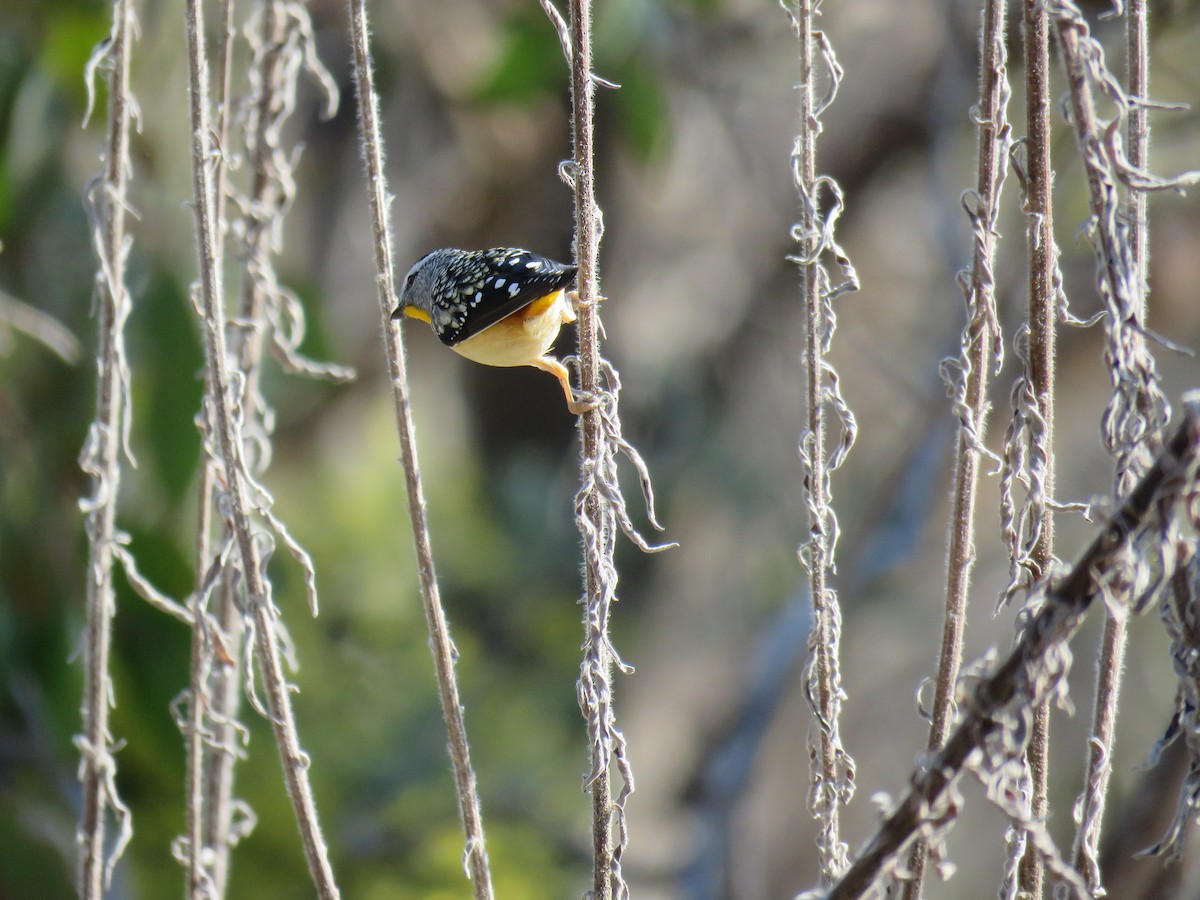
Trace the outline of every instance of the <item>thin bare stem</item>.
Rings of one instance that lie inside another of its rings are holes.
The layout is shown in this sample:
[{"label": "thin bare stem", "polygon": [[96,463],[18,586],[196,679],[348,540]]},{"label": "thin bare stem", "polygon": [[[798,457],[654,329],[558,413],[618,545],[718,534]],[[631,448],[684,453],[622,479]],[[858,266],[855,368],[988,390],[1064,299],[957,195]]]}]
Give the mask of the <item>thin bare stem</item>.
[{"label": "thin bare stem", "polygon": [[[1069,86],[1071,116],[1087,178],[1091,211],[1089,228],[1097,259],[1097,287],[1108,311],[1105,324],[1108,341],[1106,357],[1115,391],[1104,414],[1102,434],[1107,448],[1116,460],[1116,493],[1122,493],[1152,459],[1171,411],[1161,390],[1155,360],[1146,347],[1142,276],[1133,256],[1127,227],[1122,221],[1118,180],[1133,181],[1139,173],[1131,171],[1119,148],[1119,127],[1134,105],[1105,66],[1101,47],[1091,36],[1086,22],[1070,0],[1046,0],[1045,6],[1055,28]],[[1107,123],[1097,117],[1093,85],[1117,108],[1116,117]],[[1162,188],[1173,183],[1151,179]]]},{"label": "thin bare stem", "polygon": [[1187,498],[1195,492],[1200,464],[1200,391],[1185,397],[1183,420],[1152,465],[1069,572],[1054,584],[1040,584],[1045,593],[1041,607],[1027,622],[1009,656],[978,684],[962,720],[939,752],[910,775],[908,791],[839,882],[825,896],[831,900],[861,897],[893,867],[907,843],[919,833],[935,827],[953,813],[953,786],[966,767],[996,769],[1020,753],[1020,739],[1032,710],[1062,688],[1069,662],[1068,643],[1081,626],[1087,611],[1098,595],[1109,601],[1131,600],[1113,596],[1115,575],[1124,583],[1123,573],[1147,555],[1164,560],[1163,578],[1170,578],[1175,559],[1164,554],[1166,546],[1173,546],[1179,520],[1187,515]]},{"label": "thin bare stem", "polygon": [[[1144,185],[1142,179],[1129,179],[1130,170],[1143,174],[1148,137],[1146,118],[1136,99],[1146,96],[1146,35],[1130,35],[1130,93],[1125,93],[1105,66],[1103,55],[1075,4],[1062,0],[1046,6],[1055,26],[1070,91],[1071,114],[1088,181],[1099,292],[1106,305],[1107,362],[1115,390],[1102,418],[1104,443],[1116,462],[1116,492],[1121,493],[1145,468],[1148,458],[1156,450],[1169,415],[1169,406],[1160,388],[1155,362],[1146,345],[1142,324],[1145,313],[1145,205],[1127,208],[1122,222],[1117,180],[1123,176],[1135,197]],[[1109,776],[1125,644],[1125,610],[1111,607],[1103,635],[1087,755],[1087,769],[1075,840],[1075,865],[1094,894],[1101,890],[1098,849]],[[1118,109],[1110,123],[1098,120],[1093,85]],[[1136,123],[1140,133],[1128,135],[1136,158],[1122,159],[1118,141],[1121,123],[1132,129]],[[1145,28],[1145,9],[1129,19],[1129,29]],[[1140,217],[1136,224],[1128,219],[1130,214]]]},{"label": "thin bare stem", "polygon": [[[257,479],[265,470],[271,457],[271,410],[260,389],[264,348],[270,345],[287,371],[341,380],[353,377],[352,369],[305,360],[296,352],[304,332],[303,309],[294,294],[280,284],[273,261],[282,241],[284,217],[294,198],[297,151],[282,147],[282,125],[294,110],[298,77],[305,70],[324,92],[326,117],[336,109],[336,90],[313,50],[312,24],[303,2],[273,0],[256,6],[246,33],[253,56],[248,68],[250,95],[243,124],[248,152],[251,185],[247,195],[225,189],[231,111],[230,64],[233,33],[232,2],[223,3],[224,20],[219,89],[222,99],[216,163],[215,205],[218,213],[218,236],[226,235],[226,224],[221,218],[227,197],[233,197],[240,210],[242,245],[238,257],[243,266],[242,293],[229,342],[231,357],[236,363],[238,389],[234,404],[252,505],[302,566],[311,608],[316,611],[315,573],[308,555],[270,510],[271,496]],[[237,721],[245,625],[237,598],[237,579],[227,572],[221,580],[213,621],[203,620],[210,633],[210,647],[221,642],[221,665],[211,668],[203,701],[209,706],[204,758],[205,854],[210,859],[214,895],[224,896],[231,845],[252,826],[252,815],[234,819],[240,808],[232,796],[234,766],[244,734]]]},{"label": "thin bare stem", "polygon": [[1123,679],[1124,654],[1126,643],[1126,618],[1123,612],[1107,616],[1099,648],[1091,723],[1087,744],[1087,758],[1084,791],[1077,804],[1078,826],[1074,839],[1073,856],[1075,869],[1085,878],[1092,896],[1101,896],[1100,841],[1103,816],[1111,772],[1111,755],[1114,743],[1119,694]]},{"label": "thin bare stem", "polygon": [[[203,603],[204,585],[212,557],[211,545],[218,462],[203,452],[198,492],[195,597],[190,667],[190,703],[187,736],[187,770],[185,792],[187,839],[187,896],[193,900],[224,897],[230,849],[228,840],[232,779],[225,780],[225,788],[212,791],[212,774],[224,770],[215,757],[224,755],[225,742],[234,739],[227,719],[235,715],[239,694],[235,677],[235,690],[214,695],[214,678],[224,678],[224,666],[214,675],[212,643],[207,632],[207,604]],[[228,172],[227,154],[231,113],[231,80],[234,0],[221,0],[222,26],[218,42],[218,110],[217,139],[219,152],[215,161],[214,190],[218,241],[223,242],[226,231],[226,183]],[[221,707],[215,716],[209,712],[215,696],[233,699],[234,708]],[[232,607],[232,599],[224,590],[218,594],[219,612],[225,605]],[[213,389],[206,372],[204,397],[213,396]],[[229,661],[232,665],[241,654],[235,652]]]},{"label": "thin bare stem", "polygon": [[[1147,107],[1140,101],[1149,100],[1149,65],[1150,61],[1148,11],[1146,0],[1129,0],[1126,22],[1127,54],[1127,77],[1126,92],[1133,101],[1129,109],[1126,124],[1127,157],[1130,165],[1139,170],[1148,170],[1150,134]],[[1126,197],[1126,217],[1129,227],[1129,244],[1139,288],[1136,295],[1141,300],[1143,316],[1147,293],[1148,242],[1147,196],[1144,191],[1130,190]]]},{"label": "thin bare stem", "polygon": [[[815,719],[809,737],[810,771],[809,805],[820,826],[817,841],[822,884],[831,884],[847,866],[847,848],[840,835],[840,807],[850,800],[854,789],[854,762],[841,743],[839,720],[844,693],[841,684],[839,653],[841,616],[837,595],[828,582],[834,566],[839,524],[831,504],[830,475],[841,464],[855,439],[856,423],[840,392],[837,374],[827,359],[836,325],[833,300],[840,293],[858,288],[857,276],[833,234],[842,208],[841,190],[829,177],[817,175],[817,137],[821,130],[820,117],[836,96],[842,73],[830,44],[814,23],[819,3],[801,0],[792,7],[783,5],[800,44],[799,127],[791,155],[794,185],[800,199],[800,216],[791,233],[798,246],[792,260],[798,264],[805,333],[806,422],[798,444],[802,471],[801,493],[808,515],[808,535],[797,553],[808,574],[815,621],[809,639],[809,663],[804,674],[805,691]],[[831,413],[840,432],[831,454],[827,440]],[[827,264],[832,256],[841,281],[834,285]],[[829,87],[823,96],[818,95],[817,80],[826,77]]]},{"label": "thin bare stem", "polygon": [[237,574],[231,567],[223,571],[215,592],[215,610],[210,627],[223,643],[225,653],[211,669],[208,682],[208,702],[210,717],[206,725],[210,733],[204,745],[203,792],[204,820],[203,847],[213,856],[209,868],[214,896],[220,898],[226,895],[232,846],[253,826],[253,818],[247,814],[236,828],[237,806],[233,797],[234,773],[239,754],[239,742],[244,741],[244,732],[237,719],[242,697],[242,665],[245,624],[237,603]]},{"label": "thin bare stem", "polygon": [[[1027,384],[1032,395],[1019,398],[1014,407],[1014,423],[1023,416],[1028,423],[1028,474],[1032,546],[1027,554],[1029,570],[1034,583],[1048,573],[1054,560],[1053,550],[1054,524],[1051,506],[1045,499],[1054,495],[1054,457],[1053,453],[1055,330],[1057,315],[1057,294],[1055,286],[1056,249],[1053,235],[1052,170],[1050,139],[1049,43],[1048,19],[1038,0],[1027,0],[1023,3],[1027,125],[1025,148],[1024,210],[1027,216],[1028,319],[1029,325],[1027,376],[1019,380]],[[1049,722],[1048,705],[1042,704],[1034,713],[1030,743],[1026,755],[1030,776],[1029,816],[1044,821],[1048,808]],[[1019,865],[1017,887],[1025,896],[1036,900],[1043,894],[1044,866],[1041,856],[1028,841]],[[1009,548],[1014,560],[1022,556],[1018,547]]]},{"label": "thin bare stem", "polygon": [[[643,552],[656,553],[675,544],[651,545],[633,525],[618,478],[618,459],[623,454],[637,473],[651,526],[663,530],[656,517],[648,467],[633,445],[623,437],[619,411],[620,380],[616,369],[603,357],[600,346],[598,252],[603,230],[602,214],[595,201],[594,146],[594,87],[614,85],[591,72],[591,0],[580,0],[570,5],[571,29],[564,51],[571,74],[573,114],[573,161],[560,165],[560,173],[575,195],[578,326],[578,362],[584,395],[594,404],[581,418],[580,486],[575,495],[575,519],[583,544],[583,655],[577,687],[579,705],[586,721],[590,752],[590,769],[583,782],[592,799],[593,879],[592,898],[626,898],[630,894],[622,872],[622,859],[628,845],[625,806],[635,786],[625,738],[616,722],[612,670],[630,671],[614,650],[609,632],[611,611],[617,599],[618,572],[614,560],[616,538],[620,531]],[[562,22],[549,0],[542,4],[562,37]]]},{"label": "thin bare stem", "polygon": [[267,702],[284,773],[285,784],[294,809],[309,870],[319,896],[324,900],[340,897],[328,856],[328,849],[321,834],[308,773],[309,759],[300,747],[278,641],[277,621],[278,613],[271,600],[263,572],[263,562],[251,524],[246,484],[248,477],[233,414],[232,384],[227,361],[220,244],[214,219],[212,147],[208,84],[209,76],[200,0],[187,0],[186,26],[189,63],[189,93],[192,137],[193,199],[200,267],[199,301],[202,314],[208,377],[213,389],[211,400],[217,429],[228,503],[226,521],[235,536],[257,643],[257,657],[267,693]]},{"label": "thin bare stem", "polygon": [[[824,360],[817,244],[819,239],[815,203],[802,204],[800,221],[801,243],[800,289],[804,308],[807,424],[801,443],[806,470],[806,492],[810,497],[810,531],[807,546],[810,589],[816,621],[811,646],[813,653],[811,683],[816,693],[817,738],[812,783],[812,805],[820,823],[819,853],[823,883],[832,883],[845,868],[845,846],[840,837],[840,823],[838,738],[839,704],[836,672],[839,662],[833,639],[837,629],[834,617],[840,614],[827,583],[831,563],[828,512],[824,405],[822,396]],[[799,4],[801,85],[800,93],[800,175],[806,196],[815,196],[816,170],[816,128],[812,126],[816,92],[813,41],[814,3],[803,0]]]},{"label": "thin bare stem", "polygon": [[194,592],[195,602],[190,606],[193,618],[190,664],[189,712],[186,738],[187,756],[185,791],[187,850],[187,897],[191,900],[206,900],[213,896],[213,881],[205,850],[206,825],[211,812],[205,803],[204,780],[206,709],[206,698],[212,667],[212,650],[206,638],[204,623],[208,607],[203,603],[205,575],[211,555],[212,514],[214,491],[214,467],[205,457],[201,463],[197,524],[197,565]]},{"label": "thin bare stem", "polygon": [[377,275],[376,282],[408,499],[423,602],[456,784],[459,812],[466,840],[464,862],[471,878],[476,899],[492,898],[493,891],[475,774],[471,765],[465,723],[454,670],[455,650],[451,641],[437,583],[417,454],[401,328],[390,317],[397,304],[388,216],[390,201],[384,178],[384,149],[379,127],[378,100],[373,79],[365,0],[348,0],[361,144],[364,159],[371,212]]},{"label": "thin bare stem", "polygon": [[[598,408],[582,416],[581,464],[582,486],[576,501],[579,526],[584,539],[584,656],[579,687],[581,705],[589,724],[591,754],[590,771],[586,784],[592,799],[593,900],[613,900],[627,895],[628,890],[620,874],[620,857],[624,847],[623,801],[614,805],[610,765],[614,736],[608,729],[611,714],[613,661],[608,638],[608,596],[605,581],[616,576],[612,567],[613,529],[598,488],[588,475],[601,464],[604,437],[601,413]],[[600,295],[597,269],[600,234],[594,182],[594,84],[592,78],[591,0],[571,0],[569,9],[571,45],[570,50],[573,166],[572,173],[575,203],[575,251],[579,305],[577,332],[580,384],[585,396],[597,396],[600,390],[600,349],[596,300]],[[633,787],[627,778],[623,795]],[[614,824],[620,831],[614,839]]]},{"label": "thin bare stem", "polygon": [[[79,504],[86,515],[89,550],[83,715],[84,734],[75,741],[81,752],[83,802],[78,837],[80,845],[80,892],[84,900],[100,900],[116,860],[132,834],[129,812],[117,794],[108,711],[114,694],[109,668],[112,620],[116,612],[112,577],[117,536],[115,525],[121,470],[120,457],[122,442],[129,429],[129,377],[124,348],[124,326],[132,305],[125,282],[127,189],[130,172],[129,141],[132,99],[129,93],[130,60],[134,30],[134,13],[129,0],[114,0],[112,30],[108,45],[96,52],[107,55],[109,70],[109,100],[103,174],[90,188],[88,202],[93,215],[93,241],[99,264],[96,280],[99,315],[97,362],[99,371],[96,414],[81,454],[81,467],[91,478],[91,494]],[[120,830],[112,848],[106,848],[106,816],[113,814]]]},{"label": "thin bare stem", "polygon": [[[996,225],[1011,136],[1005,112],[1009,95],[1006,65],[1004,0],[987,0],[981,31],[981,96],[974,115],[978,130],[978,165],[976,190],[964,197],[964,206],[972,227],[973,253],[970,271],[959,276],[968,311],[958,360],[942,365],[960,424],[955,453],[952,507],[947,559],[946,605],[928,745],[930,753],[942,748],[953,722],[957,681],[962,661],[962,646],[974,549],[973,541],[978,477],[986,429],[988,377],[991,369],[999,366],[1001,351],[993,270],[997,237]],[[932,848],[925,840],[918,840],[911,851],[903,897],[921,897],[927,857]]]}]

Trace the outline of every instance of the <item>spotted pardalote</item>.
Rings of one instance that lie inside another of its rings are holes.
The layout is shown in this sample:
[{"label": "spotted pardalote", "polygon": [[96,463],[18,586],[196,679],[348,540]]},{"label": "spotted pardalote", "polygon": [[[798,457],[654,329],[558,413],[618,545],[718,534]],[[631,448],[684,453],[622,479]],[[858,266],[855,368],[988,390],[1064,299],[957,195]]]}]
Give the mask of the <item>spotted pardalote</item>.
[{"label": "spotted pardalote", "polygon": [[568,370],[548,352],[563,324],[575,321],[571,295],[565,291],[576,275],[576,266],[557,262],[523,249],[495,248],[481,251],[438,249],[422,257],[407,273],[393,320],[406,316],[428,322],[441,342],[466,358],[490,366],[509,367],[530,365],[554,375],[560,382],[570,410],[579,415],[595,405],[577,398],[571,389]]}]

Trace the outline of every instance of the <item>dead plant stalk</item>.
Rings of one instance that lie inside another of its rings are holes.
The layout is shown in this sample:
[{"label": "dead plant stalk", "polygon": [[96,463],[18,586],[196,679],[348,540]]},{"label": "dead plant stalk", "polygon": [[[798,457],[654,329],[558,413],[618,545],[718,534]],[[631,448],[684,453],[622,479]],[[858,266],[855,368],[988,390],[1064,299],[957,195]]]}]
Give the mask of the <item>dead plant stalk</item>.
[{"label": "dead plant stalk", "polygon": [[466,840],[464,862],[472,880],[476,900],[491,900],[493,891],[475,774],[471,765],[464,717],[454,670],[455,654],[438,588],[419,467],[401,328],[390,316],[397,304],[388,216],[390,201],[384,177],[384,149],[379,126],[378,104],[370,51],[365,0],[348,1],[361,147],[365,165],[373,234],[377,291],[403,467],[424,608],[455,779],[459,812]]},{"label": "dead plant stalk", "polygon": [[[977,114],[978,142],[977,184],[973,194],[963,200],[973,231],[973,254],[969,274],[962,277],[968,315],[955,380],[955,411],[959,419],[953,478],[953,494],[947,562],[946,606],[928,743],[928,750],[935,753],[944,743],[951,727],[957,680],[962,661],[962,647],[974,550],[973,542],[978,474],[986,431],[988,371],[998,363],[1000,354],[993,268],[996,239],[995,225],[1006,166],[1009,137],[1006,109],[1008,94],[1004,34],[1005,0],[987,0],[981,30],[981,95]],[[908,900],[921,896],[929,845],[918,839],[910,855],[903,895]]]},{"label": "dead plant stalk", "polygon": [[268,596],[259,549],[251,525],[247,499],[244,460],[233,418],[230,375],[228,369],[222,284],[220,274],[221,250],[214,219],[213,158],[208,86],[209,75],[200,0],[187,0],[186,25],[189,66],[189,94],[192,138],[193,200],[200,273],[199,295],[208,375],[229,504],[228,524],[235,536],[248,597],[249,611],[255,624],[256,655],[266,690],[267,704],[283,768],[285,784],[299,825],[305,855],[317,894],[324,900],[340,897],[328,858],[328,849],[321,834],[308,773],[309,762],[300,745],[276,632],[277,611]]},{"label": "dead plant stalk", "polygon": [[[93,238],[99,260],[96,287],[99,308],[97,364],[99,372],[96,415],[81,456],[82,467],[91,477],[91,495],[82,501],[89,546],[83,716],[84,735],[79,739],[83,801],[79,830],[81,848],[80,889],[83,900],[100,900],[114,861],[131,835],[128,809],[121,802],[115,790],[115,768],[109,724],[109,704],[114,694],[109,667],[112,620],[116,612],[113,586],[114,548],[117,542],[116,515],[121,471],[120,458],[122,442],[128,426],[128,389],[123,330],[131,302],[125,282],[127,191],[129,172],[129,133],[131,113],[129,90],[130,60],[135,18],[129,0],[114,0],[111,40],[107,53],[110,66],[105,171],[93,189],[101,196],[88,199],[102,213]],[[106,853],[106,815],[111,811],[117,816],[121,832],[110,853]]]}]

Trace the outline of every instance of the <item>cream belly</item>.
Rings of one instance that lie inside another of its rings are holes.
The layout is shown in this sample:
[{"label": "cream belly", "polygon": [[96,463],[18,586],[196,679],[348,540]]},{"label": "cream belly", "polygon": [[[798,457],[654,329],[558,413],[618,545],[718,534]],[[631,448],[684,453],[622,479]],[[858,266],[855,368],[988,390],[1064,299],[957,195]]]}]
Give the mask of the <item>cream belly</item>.
[{"label": "cream belly", "polygon": [[576,318],[561,290],[535,302],[483,331],[455,345],[451,349],[468,359],[482,364],[499,367],[527,366],[546,354],[556,338],[564,322],[572,322]]}]

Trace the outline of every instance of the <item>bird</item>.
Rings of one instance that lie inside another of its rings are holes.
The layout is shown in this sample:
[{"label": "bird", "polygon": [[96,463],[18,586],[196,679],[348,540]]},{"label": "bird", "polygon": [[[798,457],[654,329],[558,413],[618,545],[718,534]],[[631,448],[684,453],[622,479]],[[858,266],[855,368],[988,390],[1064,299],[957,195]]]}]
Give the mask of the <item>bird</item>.
[{"label": "bird", "polygon": [[500,367],[533,366],[558,378],[571,413],[581,415],[597,406],[592,400],[578,397],[571,388],[568,369],[549,352],[563,324],[575,321],[576,292],[566,292],[578,269],[520,248],[494,248],[480,251],[445,248],[430,252],[417,261],[407,273],[396,309],[390,314],[393,320],[409,317],[428,323],[441,342],[462,356],[485,365]]}]

